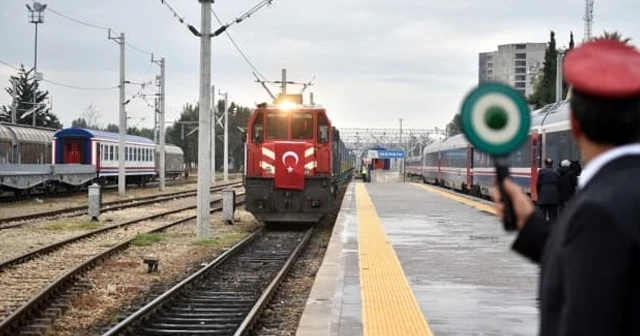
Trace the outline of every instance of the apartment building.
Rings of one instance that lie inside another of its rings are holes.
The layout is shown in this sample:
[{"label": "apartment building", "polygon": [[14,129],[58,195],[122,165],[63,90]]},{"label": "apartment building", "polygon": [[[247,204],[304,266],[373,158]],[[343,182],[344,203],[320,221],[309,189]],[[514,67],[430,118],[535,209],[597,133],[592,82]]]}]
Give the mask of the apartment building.
[{"label": "apartment building", "polygon": [[511,44],[499,45],[497,51],[479,53],[479,83],[490,82],[501,82],[511,86],[527,97],[533,93],[532,79],[538,72],[542,70],[547,43],[519,43],[517,44]]}]

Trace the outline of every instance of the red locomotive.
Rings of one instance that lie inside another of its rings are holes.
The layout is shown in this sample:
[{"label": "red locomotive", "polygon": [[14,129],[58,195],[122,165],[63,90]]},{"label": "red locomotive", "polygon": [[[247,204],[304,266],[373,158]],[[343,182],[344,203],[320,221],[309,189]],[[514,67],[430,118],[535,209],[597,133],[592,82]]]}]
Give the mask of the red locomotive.
[{"label": "red locomotive", "polygon": [[346,181],[352,172],[354,159],[349,153],[339,137],[339,132],[332,126],[325,109],[316,104],[302,105],[302,95],[280,95],[274,105],[260,104],[253,112],[247,127],[247,166],[245,180],[245,208],[258,219],[266,223],[281,222],[317,222],[328,212],[338,184]]}]

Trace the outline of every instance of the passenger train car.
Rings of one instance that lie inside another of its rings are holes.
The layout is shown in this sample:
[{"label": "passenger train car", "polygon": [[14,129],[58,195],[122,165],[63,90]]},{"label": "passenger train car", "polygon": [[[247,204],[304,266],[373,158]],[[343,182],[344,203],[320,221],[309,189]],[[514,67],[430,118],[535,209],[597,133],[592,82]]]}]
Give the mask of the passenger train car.
[{"label": "passenger train car", "polygon": [[422,176],[423,172],[422,171],[422,157],[418,155],[419,156],[415,156],[407,157],[405,161],[405,173],[409,176]]},{"label": "passenger train car", "polygon": [[[52,165],[61,164],[87,165],[94,166],[98,184],[113,184],[118,182],[119,158],[119,134],[117,133],[77,128],[66,128],[55,133],[53,139],[53,148],[54,152]],[[159,155],[156,145],[152,140],[139,136],[127,135],[125,139],[125,173],[127,183],[134,183],[140,185],[144,185],[148,182],[156,179],[158,172],[157,162]],[[178,146],[165,145],[165,170],[167,177],[177,177],[183,170],[183,152]]]},{"label": "passenger train car", "polygon": [[[87,148],[75,146],[71,140],[68,148],[56,148],[54,138],[55,134],[64,134],[74,129],[56,130],[16,124],[0,123],[0,196],[7,192],[17,193],[23,195],[38,191],[54,192],[58,190],[72,190],[80,188],[91,182],[117,183],[117,162],[115,162],[116,171],[107,172],[108,165],[113,166],[117,153],[117,133],[84,130],[85,136],[101,134],[105,138],[111,138],[98,146],[94,162],[83,161],[83,157],[93,159],[93,153],[86,152]],[[183,152],[181,148],[167,144],[165,148],[166,157],[165,170],[167,178],[175,178],[183,173]],[[131,168],[135,165],[146,165],[152,167],[151,178],[156,179],[159,174],[158,165],[159,150],[151,141],[143,138],[146,144],[150,143],[153,151],[145,155],[153,155],[151,162],[145,161],[126,164]],[[127,176],[134,176],[134,182],[140,181],[138,169],[128,169]],[[75,129],[78,134],[75,140],[76,144],[82,143],[83,139],[82,131]],[[60,155],[56,161],[56,152]],[[132,156],[138,153],[129,152]],[[97,168],[105,168],[101,172]],[[116,140],[114,149],[114,135]]]},{"label": "passenger train car", "polygon": [[266,223],[283,222],[316,222],[329,212],[332,199],[338,186],[348,181],[352,175],[356,157],[349,153],[341,139],[339,131],[333,127],[325,109],[318,105],[303,105],[300,97],[299,104],[285,103],[278,105],[261,104],[253,111],[248,123],[247,136],[247,171],[245,179],[245,208],[258,219]]},{"label": "passenger train car", "polygon": [[[579,149],[571,137],[569,121],[569,101],[562,101],[532,112],[532,125],[528,139],[520,148],[509,157],[510,170],[512,179],[535,201],[537,197],[536,191],[537,173],[542,164],[543,158],[551,157],[556,165],[563,160],[581,161]],[[496,176],[493,162],[490,156],[474,150],[462,133],[441,141],[433,143],[424,148],[422,159],[422,174],[424,182],[439,185],[473,195],[489,197]]]}]

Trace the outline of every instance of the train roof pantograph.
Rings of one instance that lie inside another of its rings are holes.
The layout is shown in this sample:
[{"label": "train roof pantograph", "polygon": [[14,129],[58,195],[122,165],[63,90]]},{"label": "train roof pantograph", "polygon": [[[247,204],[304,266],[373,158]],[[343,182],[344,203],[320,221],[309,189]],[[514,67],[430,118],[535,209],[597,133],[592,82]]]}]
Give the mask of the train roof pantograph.
[{"label": "train roof pantograph", "polygon": [[[106,132],[102,131],[78,128],[67,128],[57,131],[54,135],[55,138],[75,137],[92,138],[100,140],[105,140],[109,141],[118,142],[119,140],[119,133]],[[155,145],[155,143],[150,139],[143,137],[131,135],[127,134],[125,138],[125,142],[129,143],[133,143],[145,145]]]}]

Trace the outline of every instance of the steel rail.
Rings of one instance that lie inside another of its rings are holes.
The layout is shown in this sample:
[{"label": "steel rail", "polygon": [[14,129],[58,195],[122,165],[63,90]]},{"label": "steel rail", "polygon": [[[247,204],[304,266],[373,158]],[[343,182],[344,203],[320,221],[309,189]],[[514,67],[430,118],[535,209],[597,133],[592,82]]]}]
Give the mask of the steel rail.
[{"label": "steel rail", "polygon": [[[159,218],[169,215],[194,209],[198,206],[188,206],[177,209],[171,210],[141,218],[135,219],[125,222],[96,229],[77,236],[66,239],[23,254],[6,261],[0,263],[0,272],[9,267],[21,264],[53,252],[67,245],[105,232],[132,225],[143,222]],[[217,199],[212,201],[213,203],[221,200]]]},{"label": "steel rail", "polygon": [[[125,200],[120,200],[101,203],[105,208],[101,209],[102,212],[116,211],[128,208],[142,206],[158,202],[189,197],[196,195],[196,190],[189,190],[174,193],[150,196],[146,196],[138,198]],[[22,221],[27,221],[33,219],[41,219],[66,214],[72,214],[78,212],[81,214],[87,214],[87,205],[83,206],[79,206],[55,210],[14,217],[0,219],[0,224]],[[211,189],[212,192],[221,190],[227,187],[241,185],[242,181],[239,181],[213,187]],[[28,223],[20,223],[13,225],[0,226],[0,230],[22,226]]]},{"label": "steel rail", "polygon": [[[76,283],[80,276],[98,265],[101,261],[106,259],[114,254],[127,248],[136,237],[136,235],[97,255],[64,274],[37,294],[30,300],[0,322],[0,336],[5,336],[16,335],[20,333],[20,329],[27,325],[28,321],[38,316],[39,313],[47,309],[54,300],[62,293]],[[145,232],[146,234],[160,232],[177,225],[196,219],[196,216],[191,216]],[[236,205],[242,205],[244,202],[244,193],[236,200]],[[211,213],[215,212],[222,211],[222,205],[218,205],[210,210]],[[212,202],[212,204],[221,203],[220,199]]]},{"label": "steel rail", "polygon": [[[241,241],[201,269],[194,273],[171,288],[123,320],[103,334],[101,336],[112,336],[127,332],[132,332],[138,323],[144,320],[157,311],[161,309],[183,290],[186,286],[194,283],[212,270],[220,267],[237,253],[244,247],[254,240],[267,230],[262,228]],[[251,327],[265,307],[268,301],[290,268],[306,245],[313,233],[313,229],[309,228],[290,254],[286,261],[279,269],[255,303],[253,305],[236,330],[233,335],[236,336],[245,334]],[[198,334],[202,334],[201,330]]]},{"label": "steel rail", "polygon": [[238,336],[245,335],[250,329],[258,318],[261,313],[288,271],[298,257],[304,247],[311,237],[314,228],[310,228],[305,235],[286,262],[265,290],[234,334],[234,336]]}]

